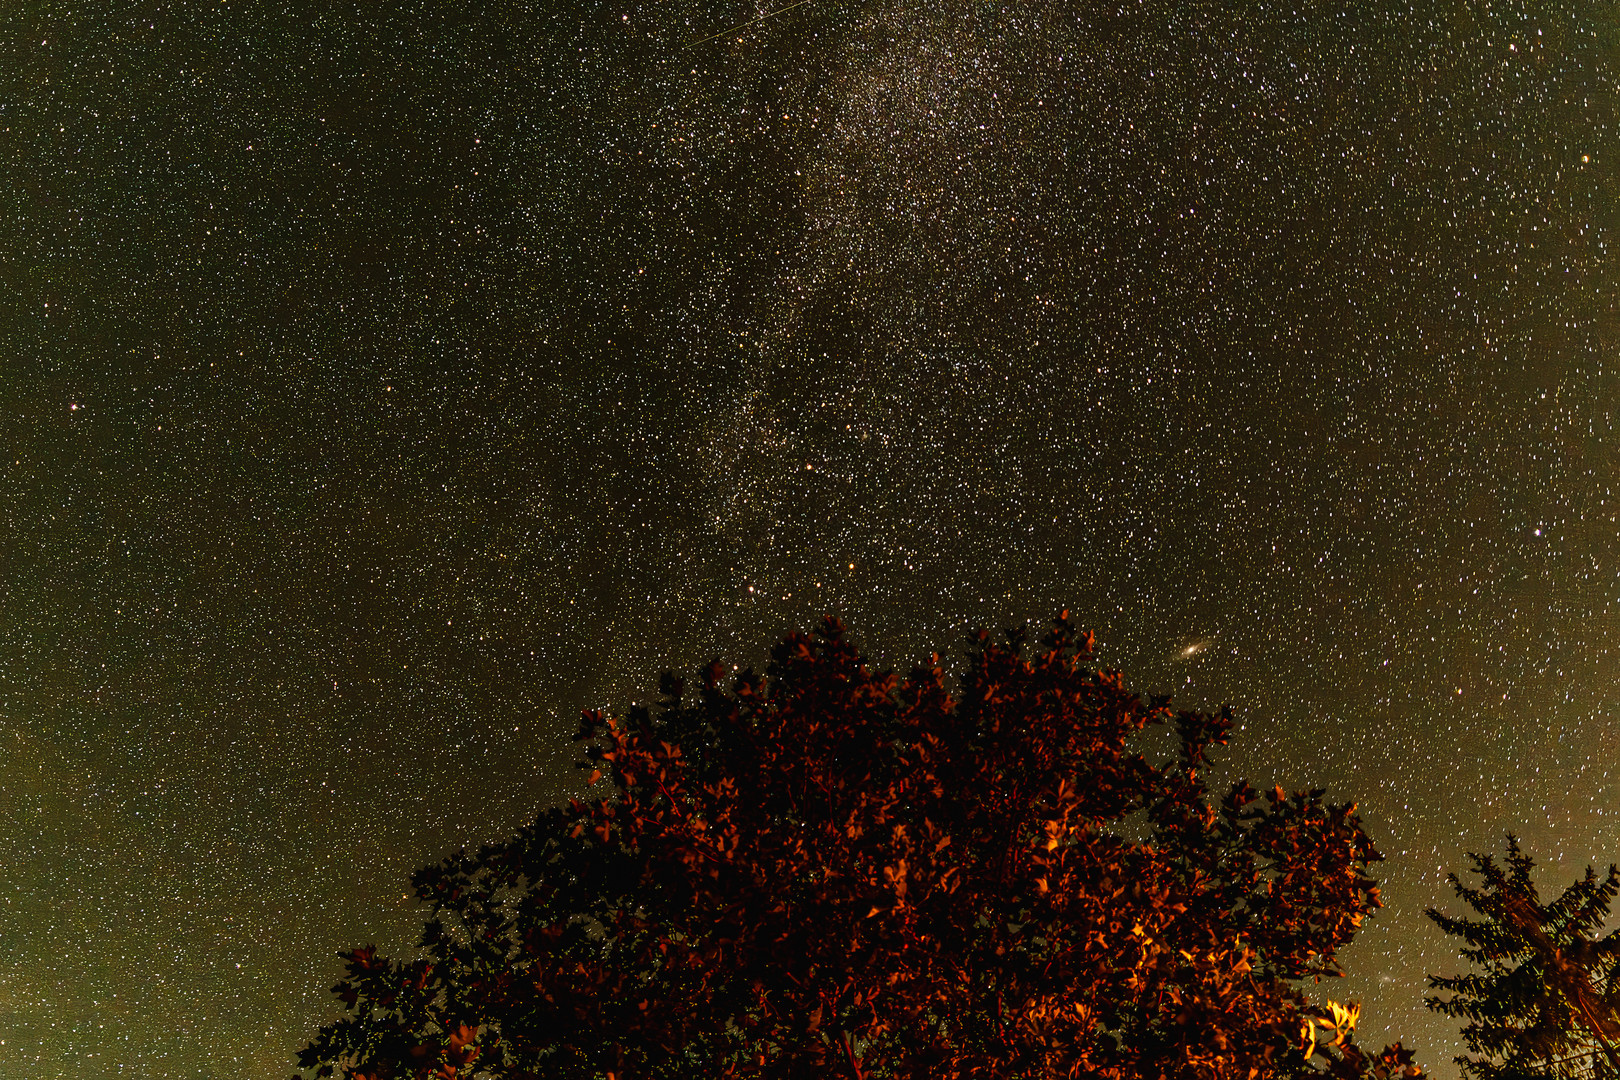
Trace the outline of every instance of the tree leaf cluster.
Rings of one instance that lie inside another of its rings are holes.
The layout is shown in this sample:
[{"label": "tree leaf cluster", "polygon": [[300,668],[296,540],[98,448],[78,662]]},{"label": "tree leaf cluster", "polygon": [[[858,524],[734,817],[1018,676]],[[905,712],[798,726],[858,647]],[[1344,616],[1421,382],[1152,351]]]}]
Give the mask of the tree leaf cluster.
[{"label": "tree leaf cluster", "polygon": [[[1260,793],[1244,782],[1212,796],[1202,774],[1233,728],[1230,713],[1177,712],[1129,692],[1121,675],[1091,667],[1092,638],[1077,632],[1065,613],[1034,648],[1018,633],[973,636],[961,678],[949,681],[937,658],[904,676],[871,670],[836,620],[778,643],[764,672],[730,678],[718,662],[698,673],[695,692],[666,675],[657,707],[583,719],[592,779],[607,778],[609,794],[546,810],[516,836],[418,872],[416,893],[431,906],[419,961],[390,961],[365,948],[346,954],[349,975],[335,988],[346,1014],[320,1031],[299,1062],[318,1076],[580,1080],[707,1077],[788,1080],[1100,1078],[1420,1077],[1407,1050],[1367,1055],[1353,1042],[1356,1008],[1312,1005],[1303,988],[1338,971],[1337,953],[1380,902],[1369,867],[1380,858],[1351,804],[1328,804],[1322,791]],[[1173,736],[1174,754],[1156,764],[1139,749],[1155,729]]]}]

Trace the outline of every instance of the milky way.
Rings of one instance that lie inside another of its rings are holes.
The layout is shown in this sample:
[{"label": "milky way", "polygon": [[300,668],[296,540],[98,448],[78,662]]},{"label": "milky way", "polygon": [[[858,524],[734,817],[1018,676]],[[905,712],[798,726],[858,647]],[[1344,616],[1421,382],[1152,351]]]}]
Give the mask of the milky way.
[{"label": "milky way", "polygon": [[0,408],[0,813],[0,1072],[8,1076],[280,1078],[329,1005],[340,946],[409,947],[420,913],[406,897],[409,871],[461,845],[498,838],[580,784],[569,740],[579,709],[647,698],[662,668],[758,660],[771,637],[834,611],[881,664],[957,650],[967,630],[1075,613],[1134,686],[1239,715],[1227,772],[1358,801],[1383,852],[1387,905],[1344,958],[1352,977],[1331,996],[1365,998],[1363,1042],[1402,1039],[1445,1078],[1457,1033],[1421,1007],[1425,976],[1459,964],[1421,909],[1447,900],[1444,873],[1516,831],[1556,881],[1620,857],[1614,818],[1616,728],[1616,244],[1620,29],[1612,5],[1035,3],[567,4],[14,3],[0,19]]}]

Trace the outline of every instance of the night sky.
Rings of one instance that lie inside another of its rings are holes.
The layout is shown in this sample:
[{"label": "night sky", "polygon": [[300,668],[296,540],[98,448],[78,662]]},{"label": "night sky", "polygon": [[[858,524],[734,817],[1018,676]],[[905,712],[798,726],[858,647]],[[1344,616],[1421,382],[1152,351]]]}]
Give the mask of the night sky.
[{"label": "night sky", "polygon": [[1229,773],[1357,800],[1383,852],[1387,905],[1349,951],[1334,998],[1365,997],[1364,1044],[1402,1037],[1442,1077],[1455,1076],[1456,1029],[1422,1009],[1424,975],[1461,963],[1421,909],[1448,900],[1443,874],[1518,832],[1555,889],[1585,865],[1620,860],[1620,478],[1615,411],[1620,405],[1620,9],[1612,3],[809,0],[729,33],[781,4],[686,2],[12,0],[0,22],[0,1076],[285,1080],[299,1045],[331,1015],[340,946],[408,947],[420,922],[407,876],[460,845],[497,839],[581,784],[570,736],[580,709],[648,699],[662,668],[760,660],[773,637],[836,612],[881,665],[960,651],[967,630],[1073,613],[1135,687],[1238,712]]}]

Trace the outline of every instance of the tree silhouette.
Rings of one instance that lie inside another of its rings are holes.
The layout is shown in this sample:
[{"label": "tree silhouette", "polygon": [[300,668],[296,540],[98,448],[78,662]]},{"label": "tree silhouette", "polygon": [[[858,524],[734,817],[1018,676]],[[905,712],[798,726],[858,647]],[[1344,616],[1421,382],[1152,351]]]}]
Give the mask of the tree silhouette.
[{"label": "tree silhouette", "polygon": [[[626,720],[588,713],[580,734],[613,795],[546,811],[514,838],[418,872],[416,893],[433,907],[418,960],[394,961],[363,948],[346,954],[348,977],[334,989],[348,1010],[301,1054],[303,1069],[355,1078],[782,1078],[1227,1078],[1422,1075],[1399,1045],[1371,1058],[1352,1042],[1357,1008],[1307,1003],[1301,984],[1338,973],[1336,953],[1380,901],[1367,867],[1379,857],[1350,805],[1325,805],[1321,792],[1260,794],[1241,782],[1212,803],[1200,775],[1211,748],[1227,741],[1230,714],[1177,713],[1129,693],[1119,674],[1090,669],[1091,636],[1077,634],[1064,613],[1031,658],[1018,631],[1002,645],[979,633],[955,695],[936,659],[905,678],[870,671],[835,620],[779,643],[763,678],[746,671],[726,690],[718,662],[704,672],[695,698],[667,674],[658,710],[634,709]],[[1159,732],[1170,741],[1159,765],[1140,749]]]},{"label": "tree silhouette", "polygon": [[1534,862],[1510,835],[1504,866],[1488,855],[1469,854],[1483,887],[1465,887],[1455,874],[1447,875],[1456,892],[1483,919],[1451,918],[1431,908],[1427,913],[1445,932],[1463,938],[1462,956],[1482,970],[1454,977],[1430,976],[1430,987],[1449,992],[1449,998],[1426,997],[1429,1008],[1468,1021],[1462,1033],[1474,1057],[1456,1057],[1466,1073],[1481,1080],[1583,1080],[1620,1077],[1620,983],[1616,979],[1620,942],[1614,934],[1598,938],[1620,884],[1620,873],[1613,865],[1601,881],[1591,868],[1554,901],[1543,906],[1531,878]]}]

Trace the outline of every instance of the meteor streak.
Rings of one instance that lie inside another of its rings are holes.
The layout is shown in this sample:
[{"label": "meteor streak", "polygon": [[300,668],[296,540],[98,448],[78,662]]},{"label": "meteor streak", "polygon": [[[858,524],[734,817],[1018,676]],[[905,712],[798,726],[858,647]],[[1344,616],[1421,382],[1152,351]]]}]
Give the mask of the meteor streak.
[{"label": "meteor streak", "polygon": [[690,48],[746,29],[775,16],[811,2],[811,0],[797,0],[795,2],[766,13],[744,23],[712,35],[688,43],[684,48]]}]

